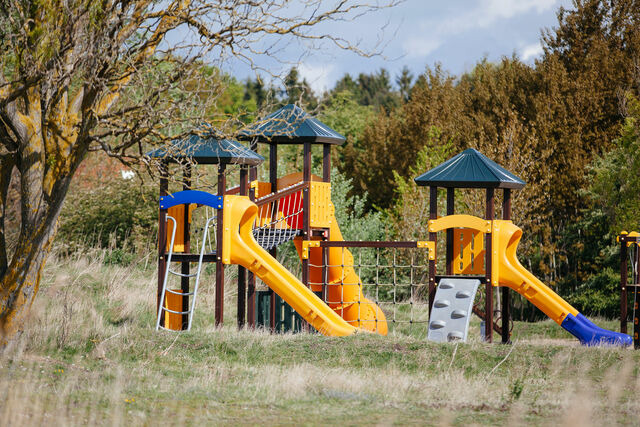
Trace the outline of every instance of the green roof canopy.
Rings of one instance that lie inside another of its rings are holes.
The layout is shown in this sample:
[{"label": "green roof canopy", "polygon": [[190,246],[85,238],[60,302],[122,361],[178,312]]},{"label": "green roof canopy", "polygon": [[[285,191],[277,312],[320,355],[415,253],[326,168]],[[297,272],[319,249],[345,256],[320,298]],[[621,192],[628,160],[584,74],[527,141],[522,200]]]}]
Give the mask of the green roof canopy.
[{"label": "green roof canopy", "polygon": [[283,144],[299,144],[307,142],[314,143],[326,143],[340,145],[344,143],[345,137],[318,120],[308,114],[299,107],[293,104],[290,104],[283,107],[261,120],[249,125],[240,131],[237,135],[238,139],[249,140],[256,138],[258,142],[273,142]]},{"label": "green roof canopy", "polygon": [[171,162],[177,162],[188,158],[199,164],[239,164],[255,166],[263,162],[264,158],[258,154],[234,140],[228,139],[220,139],[215,137],[212,132],[208,132],[201,135],[195,134],[185,139],[172,141],[170,146],[158,148],[147,153],[146,155],[152,158],[161,158],[166,159]]},{"label": "green roof canopy", "polygon": [[524,181],[500,166],[473,148],[469,148],[413,180],[420,186],[452,187],[459,188],[497,188],[520,189],[527,185]]}]

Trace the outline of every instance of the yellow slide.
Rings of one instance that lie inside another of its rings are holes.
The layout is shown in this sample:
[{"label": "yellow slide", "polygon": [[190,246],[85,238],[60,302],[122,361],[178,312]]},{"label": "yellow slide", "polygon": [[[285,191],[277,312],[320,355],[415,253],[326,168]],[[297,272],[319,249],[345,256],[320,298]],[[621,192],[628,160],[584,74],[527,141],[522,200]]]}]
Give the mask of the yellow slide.
[{"label": "yellow slide", "polygon": [[[383,335],[387,335],[388,329],[385,315],[378,305],[363,295],[361,281],[354,268],[353,254],[347,249],[338,247],[324,249],[328,252],[327,259],[326,280],[327,284],[326,297],[327,304],[334,310],[346,321],[353,326]],[[317,292],[322,291],[323,276],[322,265],[322,248],[309,248],[309,275],[312,290]],[[332,217],[330,232],[330,241],[343,241],[342,235],[334,215]],[[301,239],[295,239],[294,243],[300,257],[302,252]]]},{"label": "yellow slide", "polygon": [[626,346],[632,344],[632,338],[628,335],[603,329],[595,325],[520,264],[516,256],[517,247],[522,235],[522,230],[510,221],[502,220],[494,220],[492,226],[493,266],[498,269],[497,276],[499,285],[509,287],[522,295],[557,323],[577,338],[585,345],[617,345]]},{"label": "yellow slide", "polygon": [[344,336],[354,334],[357,329],[345,321],[332,309],[328,306],[256,242],[252,233],[253,224],[258,212],[258,207],[246,197],[238,196],[225,196],[224,200],[223,225],[224,226],[222,260],[224,264],[238,264],[250,270],[273,290],[310,324],[322,334],[332,336]]},{"label": "yellow slide", "polygon": [[[312,246],[309,250],[309,279],[311,290],[315,292],[321,292],[326,278],[326,298],[327,304],[352,326],[387,336],[388,330],[386,318],[381,308],[374,302],[365,297],[362,291],[362,283],[354,268],[353,254],[347,248],[327,248],[326,271],[327,277],[323,279],[323,269],[322,248]],[[330,241],[344,241],[337,221],[335,217],[335,208],[328,198],[322,201],[328,216]],[[285,188],[300,183],[304,177],[300,171],[279,178],[277,182],[278,188]],[[302,261],[302,238],[296,238],[294,243],[299,256]],[[312,174],[311,179],[316,182],[322,182],[322,178]]]}]

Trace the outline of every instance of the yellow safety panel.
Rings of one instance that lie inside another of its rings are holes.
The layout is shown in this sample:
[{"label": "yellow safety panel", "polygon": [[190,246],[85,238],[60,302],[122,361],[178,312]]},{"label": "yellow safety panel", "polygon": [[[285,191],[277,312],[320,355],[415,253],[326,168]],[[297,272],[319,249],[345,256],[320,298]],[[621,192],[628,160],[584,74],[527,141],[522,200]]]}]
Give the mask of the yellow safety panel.
[{"label": "yellow safety panel", "polygon": [[[165,308],[170,310],[179,312],[183,311],[182,305],[183,303],[183,295],[177,295],[171,292],[165,292],[165,300],[164,304]],[[182,330],[182,315],[166,311],[164,314],[164,326],[166,329],[175,330],[177,331]],[[182,293],[182,289],[173,289],[173,292],[178,292]]]},{"label": "yellow safety panel", "polygon": [[[177,226],[176,229],[176,234],[174,240],[173,252],[185,252],[184,235],[184,204],[171,207],[167,210],[167,215],[173,217],[176,221]],[[169,220],[167,223],[166,251],[169,251],[173,229],[173,222]],[[190,224],[192,219],[192,215],[197,206],[196,204],[190,204],[189,206],[188,223]]]},{"label": "yellow safety panel", "polygon": [[333,205],[331,201],[331,184],[327,182],[312,182],[310,184],[310,189],[309,193],[310,197],[310,214],[309,218],[311,227],[328,228],[331,226],[333,216]]},{"label": "yellow safety panel", "polygon": [[268,182],[261,182],[257,181],[254,187],[255,191],[255,197],[256,199],[271,194],[271,184]]},{"label": "yellow safety panel", "polygon": [[466,274],[481,275],[485,274],[485,262],[484,233],[474,230],[466,228],[457,228],[453,230],[453,252],[454,256],[453,263],[453,274]]},{"label": "yellow safety panel", "polygon": [[447,229],[454,228],[467,228],[479,231],[483,233],[491,233],[491,221],[474,216],[468,215],[448,215],[435,220],[429,220],[428,231],[433,233]]}]

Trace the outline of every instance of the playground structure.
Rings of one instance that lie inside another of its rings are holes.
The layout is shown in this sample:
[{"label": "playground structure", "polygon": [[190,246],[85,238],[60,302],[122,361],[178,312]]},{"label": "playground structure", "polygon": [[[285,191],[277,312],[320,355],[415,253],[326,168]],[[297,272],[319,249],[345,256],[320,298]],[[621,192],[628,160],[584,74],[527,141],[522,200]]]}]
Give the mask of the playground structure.
[{"label": "playground structure", "polygon": [[[503,342],[509,342],[509,288],[518,292],[585,344],[630,344],[631,337],[598,328],[527,271],[517,260],[516,251],[522,232],[510,221],[511,190],[521,188],[525,183],[475,150],[467,150],[416,179],[417,184],[430,186],[430,216],[427,241],[401,242],[344,242],[336,221],[330,196],[330,145],[342,144],[345,138],[296,107],[291,105],[282,108],[260,122],[241,131],[238,137],[250,141],[252,150],[246,150],[249,158],[260,142],[269,144],[269,182],[259,182],[256,177],[260,155],[250,162],[236,155],[235,160],[243,163],[239,188],[227,190],[224,180],[224,161],[219,161],[218,196],[190,190],[186,177],[183,191],[168,195],[161,181],[159,242],[169,242],[160,246],[159,260],[157,328],[190,329],[202,262],[216,262],[216,293],[215,316],[216,324],[223,323],[224,265],[238,264],[238,326],[255,326],[256,277],[269,287],[269,326],[275,331],[277,294],[312,327],[326,335],[341,336],[364,330],[387,335],[389,322],[425,323],[434,329],[445,326],[413,317],[413,305],[423,300],[430,316],[440,307],[447,306],[447,301],[435,301],[438,284],[443,280],[472,280],[484,283],[485,297],[484,312],[477,308],[473,312],[485,318],[485,339],[490,342],[494,328],[501,332]],[[393,259],[393,282],[385,284],[376,279],[372,287],[367,287],[357,272],[352,250],[359,247],[386,249],[414,248],[423,252],[428,259],[428,285],[415,285],[413,273],[419,266],[411,256],[408,292],[400,300],[396,278],[396,252]],[[206,253],[204,249],[209,222],[205,226],[200,254],[188,253],[189,216],[192,203],[216,210],[216,251]],[[455,188],[482,188],[486,190],[486,218],[454,214]],[[303,144],[303,171],[278,178],[278,144]],[[277,246],[292,239],[301,261],[301,281],[275,259]],[[446,230],[446,272],[438,276],[436,269],[437,232]],[[183,285],[180,290],[169,291],[167,283],[172,260],[183,264],[180,275]],[[502,325],[493,324],[493,287],[502,286]],[[312,144],[322,144],[322,177],[311,175]],[[385,313],[378,291],[384,286],[391,286],[393,313]],[[439,218],[437,211],[438,186],[447,189],[447,215]],[[494,219],[495,188],[503,189],[503,220]],[[397,319],[396,314],[403,304],[412,311],[408,319]],[[167,212],[181,206],[182,210],[169,216],[172,227],[167,229]],[[181,231],[185,237],[183,246],[176,245],[175,235]],[[196,274],[189,274],[189,262],[198,262]],[[167,153],[154,152],[155,157],[166,159]],[[455,310],[457,316],[470,316],[463,310]],[[189,287],[189,277],[196,277],[195,286]],[[459,339],[461,335],[456,332],[447,336]],[[219,151],[220,158],[233,158]]]},{"label": "playground structure", "polygon": [[[631,287],[633,296],[633,308],[632,312],[633,324],[633,340],[635,349],[640,348],[640,310],[638,310],[640,299],[640,276],[638,268],[640,264],[640,233],[633,231],[628,233],[623,230],[616,240],[620,243],[620,258],[621,262],[620,271],[621,275],[620,286],[620,332],[627,334],[628,302],[628,288]],[[629,278],[629,269],[631,273]],[[631,278],[631,283],[628,282]]]}]

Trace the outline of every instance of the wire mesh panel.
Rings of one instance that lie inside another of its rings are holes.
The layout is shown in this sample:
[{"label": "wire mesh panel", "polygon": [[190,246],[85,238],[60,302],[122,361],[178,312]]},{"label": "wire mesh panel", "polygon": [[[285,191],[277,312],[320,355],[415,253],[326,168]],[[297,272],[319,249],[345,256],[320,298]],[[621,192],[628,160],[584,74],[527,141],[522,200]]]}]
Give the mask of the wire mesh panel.
[{"label": "wire mesh panel", "polygon": [[258,207],[258,214],[255,221],[253,233],[255,238],[259,245],[268,250],[278,246],[281,244],[291,240],[301,233],[302,225],[303,197],[303,190],[308,186],[304,183],[288,187],[268,196],[255,200]]},{"label": "wire mesh panel", "polygon": [[309,275],[314,281],[310,283],[312,290],[322,289],[322,294],[326,303],[340,313],[348,309],[357,310],[357,323],[368,330],[380,330],[379,325],[367,325],[366,322],[380,322],[380,316],[368,316],[365,311],[382,310],[390,331],[416,332],[426,335],[428,319],[428,251],[423,248],[417,248],[416,242],[321,242],[325,248],[321,263],[317,262],[318,258],[310,257],[310,268],[321,270],[322,274],[318,281],[318,275]]}]

